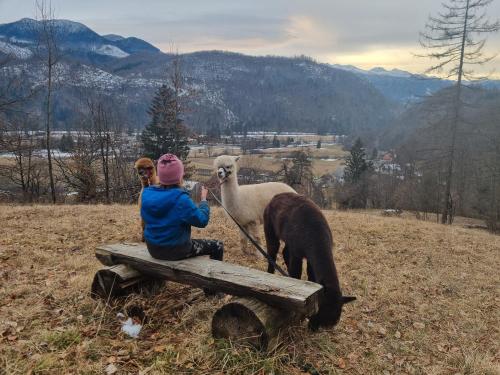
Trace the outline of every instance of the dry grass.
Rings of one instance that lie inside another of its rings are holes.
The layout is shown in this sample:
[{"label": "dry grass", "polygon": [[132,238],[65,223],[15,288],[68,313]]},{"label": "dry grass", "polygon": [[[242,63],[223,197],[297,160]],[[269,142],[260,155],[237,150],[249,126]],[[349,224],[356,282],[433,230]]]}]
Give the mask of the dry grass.
[{"label": "dry grass", "polygon": [[[309,148],[313,162],[313,171],[314,175],[319,176],[329,173],[333,173],[339,166],[343,164],[347,153],[343,151],[340,145],[331,145],[318,149],[314,147]],[[283,161],[280,157],[289,157],[293,151],[302,150],[304,148],[284,148],[279,150],[269,151],[263,150],[264,153],[256,155],[244,155],[239,163],[241,167],[247,167],[276,172],[282,168]],[[189,159],[196,168],[209,169],[213,169],[213,161],[216,157],[204,157],[193,157]],[[338,159],[334,161],[326,159]]]},{"label": "dry grass", "polygon": [[[281,373],[286,374],[319,373],[381,374],[388,373],[432,374],[498,374],[500,357],[499,341],[499,260],[500,238],[484,232],[398,218],[388,218],[362,213],[326,212],[336,240],[335,256],[344,292],[358,296],[358,300],[347,307],[337,327],[312,334],[302,325],[284,333],[281,346],[272,354],[258,353],[223,342],[213,342],[210,336],[211,314],[225,301],[206,297],[189,287],[169,282],[163,292],[153,296],[139,295],[116,301],[107,307],[103,301],[93,301],[88,294],[93,274],[100,266],[93,256],[94,247],[101,242],[139,241],[139,226],[135,206],[0,206],[1,235],[0,243],[0,373],[14,374],[35,373],[102,373],[109,363],[114,363],[120,373],[202,373]],[[237,231],[216,208],[209,227],[195,235],[225,240],[228,261],[265,269],[264,260],[252,261],[239,253]],[[115,313],[137,304],[144,307],[149,320],[137,340],[123,337]]]}]

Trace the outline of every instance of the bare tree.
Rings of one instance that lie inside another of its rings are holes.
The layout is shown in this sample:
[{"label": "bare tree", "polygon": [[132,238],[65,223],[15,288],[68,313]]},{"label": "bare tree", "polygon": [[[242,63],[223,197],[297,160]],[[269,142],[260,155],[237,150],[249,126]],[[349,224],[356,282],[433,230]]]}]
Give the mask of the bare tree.
[{"label": "bare tree", "polygon": [[486,19],[485,8],[494,0],[449,0],[443,4],[444,11],[436,16],[430,16],[426,26],[426,31],[420,34],[420,45],[430,51],[424,56],[438,61],[428,69],[427,73],[437,72],[442,73],[448,78],[455,78],[456,82],[451,102],[451,108],[449,120],[449,138],[447,164],[445,174],[445,194],[441,222],[451,224],[453,217],[452,181],[455,170],[455,159],[458,127],[462,119],[463,97],[462,99],[463,80],[474,78],[473,71],[469,66],[485,64],[493,58],[483,54],[486,39],[479,36],[498,31],[500,26],[498,21],[491,23]]},{"label": "bare tree", "polygon": [[49,1],[48,5],[44,0],[37,0],[36,4],[38,13],[40,19],[39,38],[39,53],[42,57],[46,71],[46,81],[45,86],[46,90],[45,97],[45,131],[46,139],[45,139],[47,155],[49,179],[50,183],[51,199],[53,203],[56,203],[56,195],[54,174],[53,169],[51,143],[52,114],[55,68],[59,58],[58,53],[56,29],[54,21],[54,11]]},{"label": "bare tree", "polygon": [[104,98],[98,97],[96,101],[94,97],[90,96],[87,100],[88,109],[91,117],[92,127],[92,138],[95,142],[99,150],[100,160],[104,182],[105,201],[109,204],[111,202],[110,197],[110,155],[112,147],[112,137],[114,133],[111,128],[111,121],[110,114],[105,107]]},{"label": "bare tree", "polygon": [[54,161],[58,167],[65,185],[71,189],[70,194],[76,193],[78,202],[83,202],[96,201],[98,193],[98,177],[96,164],[99,159],[99,155],[97,149],[98,147],[88,133],[80,132],[77,137],[77,140],[69,158],[55,157]]},{"label": "bare tree", "polygon": [[20,67],[14,67],[12,64],[15,59],[10,56],[0,58],[0,114],[16,110],[29,99],[34,95],[36,91],[32,87],[28,87],[26,83],[25,71],[23,69],[19,72]]},{"label": "bare tree", "polygon": [[4,123],[0,131],[0,150],[9,153],[12,157],[10,161],[0,166],[0,176],[4,177],[14,186],[21,190],[23,202],[31,202],[40,196],[42,183],[44,176],[42,172],[43,166],[42,159],[35,154],[38,144],[32,123],[27,116],[18,116],[11,119],[11,121]]}]

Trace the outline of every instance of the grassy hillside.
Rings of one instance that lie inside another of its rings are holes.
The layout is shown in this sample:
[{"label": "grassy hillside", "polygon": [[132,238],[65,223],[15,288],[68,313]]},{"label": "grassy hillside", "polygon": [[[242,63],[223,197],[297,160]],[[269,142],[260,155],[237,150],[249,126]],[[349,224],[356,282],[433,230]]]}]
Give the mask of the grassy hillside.
[{"label": "grassy hillside", "polygon": [[[347,306],[338,327],[310,334],[304,325],[290,329],[283,337],[282,344],[273,354],[261,354],[226,343],[213,342],[210,335],[210,322],[213,312],[224,303],[224,299],[206,298],[200,291],[170,282],[164,291],[152,297],[136,296],[112,302],[110,306],[89,297],[89,289],[94,273],[100,266],[92,253],[98,243],[140,240],[136,208],[132,206],[6,206],[0,206],[0,281],[0,373],[102,373],[109,363],[114,363],[120,373],[202,373],[281,373],[285,374],[324,373],[374,374],[391,373],[430,374],[499,374],[499,265],[500,238],[481,231],[450,227],[410,219],[390,218],[367,214],[326,211],[336,242],[334,253],[342,286],[345,292],[357,296],[359,300]],[[194,235],[224,239],[228,261],[265,269],[265,261],[248,259],[238,251],[238,232],[219,210],[215,209],[209,228]],[[142,305],[149,319],[138,340],[122,336],[116,313],[132,305]]]}]

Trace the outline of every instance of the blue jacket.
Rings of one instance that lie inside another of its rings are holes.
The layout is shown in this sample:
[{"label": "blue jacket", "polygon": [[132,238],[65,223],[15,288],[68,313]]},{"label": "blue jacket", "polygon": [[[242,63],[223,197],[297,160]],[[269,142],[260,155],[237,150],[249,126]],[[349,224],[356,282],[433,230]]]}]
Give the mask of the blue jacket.
[{"label": "blue jacket", "polygon": [[201,202],[198,208],[183,188],[170,188],[166,189],[158,186],[151,186],[144,189],[142,194],[141,209],[141,216],[145,223],[144,237],[147,243],[155,245],[175,248],[190,244],[191,235],[191,226],[202,228],[208,224],[210,211],[209,207],[206,201]]}]

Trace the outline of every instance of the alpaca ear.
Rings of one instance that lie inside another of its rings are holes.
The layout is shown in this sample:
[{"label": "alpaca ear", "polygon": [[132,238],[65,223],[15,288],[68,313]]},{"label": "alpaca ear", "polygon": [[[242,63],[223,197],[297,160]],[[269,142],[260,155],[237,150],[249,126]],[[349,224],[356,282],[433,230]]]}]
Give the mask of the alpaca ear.
[{"label": "alpaca ear", "polygon": [[349,303],[357,299],[355,298],[357,297],[351,296],[342,296],[342,303],[344,304]]},{"label": "alpaca ear", "polygon": [[236,156],[235,158],[234,156],[234,161],[236,162],[240,160],[240,156]]}]

